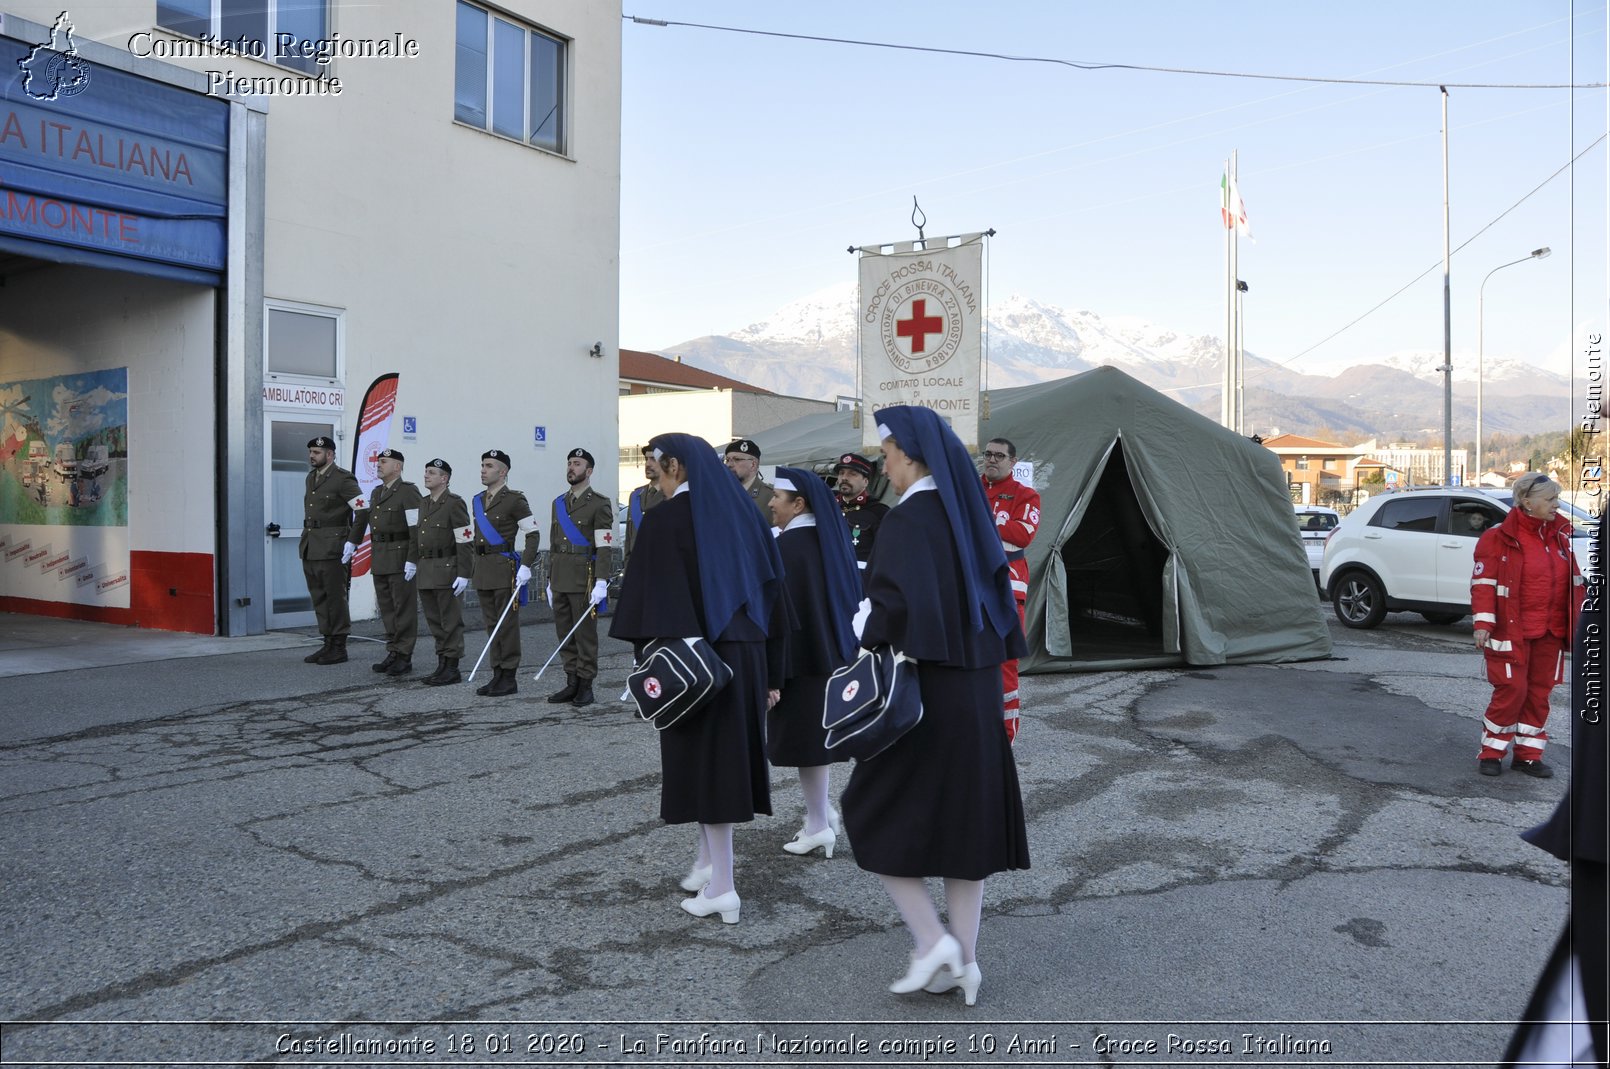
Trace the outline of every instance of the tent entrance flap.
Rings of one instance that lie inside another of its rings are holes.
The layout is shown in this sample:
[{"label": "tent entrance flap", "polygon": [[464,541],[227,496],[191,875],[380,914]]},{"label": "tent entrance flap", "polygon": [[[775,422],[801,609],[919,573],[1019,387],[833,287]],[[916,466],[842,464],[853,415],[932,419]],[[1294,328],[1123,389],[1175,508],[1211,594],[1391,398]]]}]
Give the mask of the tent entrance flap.
[{"label": "tent entrance flap", "polygon": [[1066,535],[1058,550],[1065,582],[1066,624],[1072,659],[1098,661],[1173,653],[1164,637],[1173,614],[1164,604],[1165,591],[1171,588],[1164,576],[1170,553],[1148,523],[1130,479],[1120,438],[1110,449],[1090,500],[1077,527]]}]

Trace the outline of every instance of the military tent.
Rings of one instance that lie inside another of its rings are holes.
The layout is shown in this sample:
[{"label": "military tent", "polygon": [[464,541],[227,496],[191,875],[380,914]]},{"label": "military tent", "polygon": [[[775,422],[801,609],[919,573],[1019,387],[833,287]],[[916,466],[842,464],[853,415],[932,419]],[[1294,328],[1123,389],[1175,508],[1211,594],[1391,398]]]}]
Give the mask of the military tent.
[{"label": "military tent", "polygon": [[[1278,459],[1269,450],[1224,428],[1114,368],[1103,367],[1067,379],[990,393],[991,414],[981,433],[1013,440],[1021,461],[1031,461],[1043,505],[1039,534],[1028,550],[1031,580],[1027,610],[1030,653],[1022,662],[1023,671],[1071,671],[1158,666],[1277,662],[1324,658],[1332,650]],[[828,470],[836,456],[860,445],[850,412],[809,416],[761,435],[766,462]]]}]

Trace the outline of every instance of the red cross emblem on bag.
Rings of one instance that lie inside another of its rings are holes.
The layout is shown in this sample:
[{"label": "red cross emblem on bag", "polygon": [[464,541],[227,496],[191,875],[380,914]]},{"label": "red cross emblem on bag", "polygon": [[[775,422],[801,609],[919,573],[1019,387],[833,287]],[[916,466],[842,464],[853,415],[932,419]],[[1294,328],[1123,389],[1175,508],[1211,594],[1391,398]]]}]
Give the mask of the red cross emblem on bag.
[{"label": "red cross emblem on bag", "polygon": [[644,691],[649,698],[653,699],[659,697],[662,689],[660,683],[656,677],[649,677],[644,683]]},{"label": "red cross emblem on bag", "polygon": [[841,696],[843,701],[848,702],[852,700],[858,692],[859,688],[859,681],[855,680],[851,680],[845,687]]}]

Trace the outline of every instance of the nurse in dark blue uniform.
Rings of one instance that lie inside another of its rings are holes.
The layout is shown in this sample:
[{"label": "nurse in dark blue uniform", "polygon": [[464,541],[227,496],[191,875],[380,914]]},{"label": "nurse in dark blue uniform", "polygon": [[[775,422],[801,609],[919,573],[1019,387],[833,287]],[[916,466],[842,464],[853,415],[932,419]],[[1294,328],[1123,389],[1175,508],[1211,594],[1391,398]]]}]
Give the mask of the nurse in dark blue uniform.
[{"label": "nurse in dark blue uniform", "polygon": [[772,485],[775,492],[769,504],[778,538],[794,625],[787,632],[780,698],[767,713],[767,752],[773,766],[798,768],[806,807],[804,825],[783,850],[800,856],[820,848],[831,859],[837,839],[838,818],[829,801],[829,765],[835,758],[826,748],[822,718],[824,690],[832,672],[852,659],[856,644],[851,622],[861,596],[860,579],[853,547],[835,498],[823,480],[808,470],[778,467]]},{"label": "nurse in dark blue uniform", "polygon": [[[889,986],[895,992],[962,990],[970,1006],[982,981],[976,955],[984,879],[995,872],[1030,867],[1025,822],[1012,750],[1001,725],[1000,663],[1026,653],[1005,557],[970,456],[951,429],[928,409],[898,405],[875,412],[887,476],[901,499],[883,520],[865,578],[867,599],[861,645],[887,644],[916,660],[924,715],[920,723],[877,757],[857,763],[843,796],[844,820],[859,866],[878,875],[915,939],[909,971]],[[949,917],[946,929],[923,878],[943,877]]]},{"label": "nurse in dark blue uniform", "polygon": [[698,823],[699,837],[695,865],[681,886],[696,895],[681,902],[682,908],[697,917],[719,913],[723,921],[736,924],[741,909],[733,874],[733,824],[752,820],[756,813],[770,815],[769,772],[764,751],[764,720],[769,690],[767,640],[774,611],[782,612],[782,567],[775,541],[749,496],[724,468],[707,442],[693,435],[667,434],[651,440],[665,502],[643,516],[609,633],[640,646],[654,638],[703,637],[733,672],[732,680],[703,710],[658,733],[662,762],[662,819],[669,823]]}]

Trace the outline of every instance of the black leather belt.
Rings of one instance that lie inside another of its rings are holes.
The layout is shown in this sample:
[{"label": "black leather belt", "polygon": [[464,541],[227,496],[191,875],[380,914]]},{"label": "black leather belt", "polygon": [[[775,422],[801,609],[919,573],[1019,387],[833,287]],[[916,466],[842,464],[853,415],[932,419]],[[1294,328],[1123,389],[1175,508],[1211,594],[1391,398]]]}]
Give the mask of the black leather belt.
[{"label": "black leather belt", "polygon": [[1006,551],[1006,558],[1009,562],[1021,560],[1025,559],[1025,551],[1021,550]]},{"label": "black leather belt", "polygon": [[409,538],[409,534],[406,530],[402,532],[371,532],[372,541],[378,543],[385,543],[405,541]]},{"label": "black leather belt", "polygon": [[321,525],[317,520],[305,519],[303,525],[304,529],[318,529]]},{"label": "black leather belt", "polygon": [[583,547],[577,547],[568,542],[559,544],[551,548],[550,552],[565,555],[591,555],[593,551],[589,548]]},{"label": "black leather belt", "polygon": [[452,557],[456,555],[456,547],[446,547],[442,548],[421,548],[418,556],[422,559],[435,559]]},{"label": "black leather belt", "polygon": [[511,551],[499,547],[486,545],[476,545],[475,549],[476,555],[489,555],[512,556]]}]

